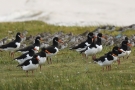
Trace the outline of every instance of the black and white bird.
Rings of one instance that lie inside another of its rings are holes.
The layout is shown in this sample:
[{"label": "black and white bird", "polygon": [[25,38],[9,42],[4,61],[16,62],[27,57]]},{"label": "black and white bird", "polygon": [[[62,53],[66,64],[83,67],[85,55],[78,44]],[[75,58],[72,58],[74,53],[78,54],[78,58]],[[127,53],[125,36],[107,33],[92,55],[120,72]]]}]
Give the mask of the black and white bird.
[{"label": "black and white bird", "polygon": [[34,44],[28,46],[21,49],[16,50],[16,52],[27,53],[29,50],[30,49],[33,47],[36,48],[35,51],[36,54],[39,50],[40,46],[40,41],[42,40],[41,37],[37,36],[35,39],[35,40]]},{"label": "black and white bird", "polygon": [[106,40],[105,36],[102,35],[102,33],[98,33],[97,35],[97,39],[95,43],[98,50],[97,52],[101,52],[103,48],[102,43],[102,38],[105,38]]},{"label": "black and white bird", "polygon": [[62,43],[64,42],[57,37],[54,37],[53,40],[53,44],[51,46],[47,47],[46,48],[46,54],[48,63],[49,65],[49,61],[48,58],[50,58],[50,63],[52,63],[51,58],[52,56],[56,55],[59,51],[58,47],[58,43]]},{"label": "black and white bird", "polygon": [[10,51],[10,55],[14,57],[14,51],[19,48],[20,48],[21,40],[22,36],[23,37],[21,33],[19,31],[16,35],[15,40],[12,41],[8,43],[1,46],[0,45],[0,50]]},{"label": "black and white bird", "polygon": [[39,62],[38,55],[35,54],[32,59],[30,59],[26,60],[24,63],[18,65],[17,67],[21,67],[24,71],[26,71],[28,77],[28,71],[32,71],[32,75],[33,73],[33,71],[38,68],[39,64]]},{"label": "black and white bird", "polygon": [[87,40],[81,43],[74,47],[70,48],[70,50],[75,50],[79,52],[80,52],[84,50],[89,46],[91,45],[93,36],[94,36],[93,32],[90,32],[87,36]]},{"label": "black and white bird", "polygon": [[132,44],[131,46],[130,41],[127,36],[126,38],[125,36],[125,40],[123,41],[128,41],[127,50],[126,49],[127,56],[126,54],[127,58],[127,60],[131,52],[131,48]]},{"label": "black and white bird", "polygon": [[92,56],[93,57],[98,51],[98,49],[95,43],[95,36],[92,40],[92,41],[91,45],[86,48],[86,49],[80,52],[88,59],[88,56]]},{"label": "black and white bird", "polygon": [[98,58],[94,59],[93,58],[94,62],[95,62],[101,66],[103,66],[103,72],[104,70],[104,66],[106,66],[106,69],[109,70],[111,69],[110,65],[111,65],[113,61],[112,58],[113,60],[112,52],[108,52],[105,56],[102,56]]},{"label": "black and white bird", "polygon": [[29,52],[25,53],[14,59],[15,60],[20,64],[24,63],[25,61],[32,58],[35,53],[35,51],[33,51],[37,48],[32,47],[30,50],[29,48]]},{"label": "black and white bird", "polygon": [[46,48],[42,48],[40,52],[35,54],[39,55],[38,56],[40,69],[41,72],[41,67],[46,61]]},{"label": "black and white bird", "polygon": [[120,62],[120,58],[128,55],[129,57],[129,55],[131,52],[132,51],[128,51],[128,47],[132,45],[126,40],[125,40],[123,41],[122,42],[122,43],[120,47],[120,50],[123,52],[119,52],[118,57],[119,57],[118,64],[119,66]]},{"label": "black and white bird", "polygon": [[111,70],[111,64],[113,63],[114,59],[117,59],[116,55],[111,51],[108,52],[108,53],[98,58],[93,58],[94,62],[95,62],[99,65],[103,67],[103,71],[104,71],[104,67],[105,65],[107,70]]}]

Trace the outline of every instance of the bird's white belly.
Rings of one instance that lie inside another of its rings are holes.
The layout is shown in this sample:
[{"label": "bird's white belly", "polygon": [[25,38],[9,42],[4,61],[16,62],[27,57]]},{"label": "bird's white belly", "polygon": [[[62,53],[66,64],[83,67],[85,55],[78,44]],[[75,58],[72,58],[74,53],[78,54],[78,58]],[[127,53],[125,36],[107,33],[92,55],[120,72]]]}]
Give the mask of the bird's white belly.
[{"label": "bird's white belly", "polygon": [[121,54],[118,54],[118,57],[122,57],[126,55],[126,52],[122,52]]},{"label": "bird's white belly", "polygon": [[103,62],[99,61],[98,64],[101,66],[106,66],[111,65],[113,61],[112,60],[110,61],[106,60]]},{"label": "bird's white belly", "polygon": [[46,57],[39,57],[39,65],[41,65],[45,63],[46,59]]},{"label": "bird's white belly", "polygon": [[113,56],[114,60],[113,58],[113,61],[117,61],[118,59],[118,57],[117,56]]},{"label": "bird's white belly", "polygon": [[37,69],[39,64],[31,64],[29,65],[21,67],[24,68],[22,69],[26,71],[33,70]]},{"label": "bird's white belly", "polygon": [[129,56],[131,52],[132,51],[126,51],[126,54]]},{"label": "bird's white belly", "polygon": [[102,45],[96,45],[99,53],[100,52],[101,52],[103,48]]},{"label": "bird's white belly", "polygon": [[89,48],[84,52],[88,57],[88,55],[92,55],[97,53],[97,48],[91,48],[87,47]]}]

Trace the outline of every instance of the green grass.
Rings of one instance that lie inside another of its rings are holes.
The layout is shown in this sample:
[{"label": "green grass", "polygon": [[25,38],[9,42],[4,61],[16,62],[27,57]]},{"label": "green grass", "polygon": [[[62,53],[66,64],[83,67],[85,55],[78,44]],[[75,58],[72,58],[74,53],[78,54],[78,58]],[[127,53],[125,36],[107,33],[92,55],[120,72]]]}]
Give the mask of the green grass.
[{"label": "green grass", "polygon": [[[34,75],[33,76],[31,72],[29,72],[29,77],[26,76],[26,74],[21,68],[17,67],[17,62],[15,61],[10,57],[9,56],[8,52],[0,52],[0,90],[109,90],[134,90],[135,88],[135,73],[134,47],[132,47],[132,52],[128,60],[127,59],[123,59],[122,58],[121,63],[118,67],[117,62],[112,64],[112,71],[105,71],[103,72],[101,67],[97,64],[91,63],[91,57],[89,57],[87,64],[86,61],[80,54],[75,51],[71,51],[67,49],[62,50],[55,56],[52,59],[53,64],[47,64],[47,62],[42,66],[42,70],[41,73],[38,67],[38,69],[34,71]],[[1,23],[0,24],[0,38],[7,35],[7,31],[10,30],[16,32],[26,30],[24,29],[28,30],[29,34],[36,35],[37,33],[48,32],[54,33],[61,30],[65,32],[66,33],[72,32],[75,34],[79,34],[87,30],[92,31],[96,28],[96,26],[84,27],[79,27],[75,26],[71,27],[59,26],[49,25],[42,22],[34,21],[30,21],[32,22]],[[102,55],[108,51],[113,47],[104,47],[103,51],[96,56],[98,57]],[[127,31],[126,35],[128,35],[132,34],[132,30],[131,32]],[[115,31],[111,34],[115,35],[119,32]],[[104,34],[109,34],[108,32],[104,32]],[[18,56],[19,52],[14,55]]]}]

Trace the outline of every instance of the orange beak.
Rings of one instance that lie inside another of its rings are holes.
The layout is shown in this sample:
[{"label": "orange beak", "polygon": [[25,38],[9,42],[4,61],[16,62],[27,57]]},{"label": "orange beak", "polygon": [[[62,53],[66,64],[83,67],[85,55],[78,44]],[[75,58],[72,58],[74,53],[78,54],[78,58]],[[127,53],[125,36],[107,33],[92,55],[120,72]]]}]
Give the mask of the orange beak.
[{"label": "orange beak", "polygon": [[129,43],[126,45],[131,46],[133,45]]},{"label": "orange beak", "polygon": [[45,42],[44,41],[41,37],[40,40],[41,42]]},{"label": "orange beak", "polygon": [[101,37],[107,40],[107,37],[103,36]]},{"label": "orange beak", "polygon": [[39,39],[42,41],[42,38]]},{"label": "orange beak", "polygon": [[59,43],[63,43],[63,41],[62,40],[58,40]]},{"label": "orange beak", "polygon": [[19,35],[21,36],[19,37],[24,38],[22,34]]},{"label": "orange beak", "polygon": [[118,55],[112,54],[113,56],[117,56]]},{"label": "orange beak", "polygon": [[51,53],[47,50],[44,51],[49,54]]}]

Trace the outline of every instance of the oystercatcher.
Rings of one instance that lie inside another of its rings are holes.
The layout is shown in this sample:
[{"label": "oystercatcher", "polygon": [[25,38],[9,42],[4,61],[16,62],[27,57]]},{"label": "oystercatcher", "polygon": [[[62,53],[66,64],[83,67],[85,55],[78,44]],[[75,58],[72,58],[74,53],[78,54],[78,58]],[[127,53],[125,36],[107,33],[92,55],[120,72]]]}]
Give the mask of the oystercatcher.
[{"label": "oystercatcher", "polygon": [[15,60],[20,64],[24,63],[25,61],[32,58],[35,53],[35,51],[33,51],[37,48],[31,47],[33,48],[29,49],[29,52],[25,53],[18,57],[13,60]]},{"label": "oystercatcher", "polygon": [[127,54],[128,46],[131,46],[130,42],[129,44],[127,40],[124,40],[122,43],[121,48],[120,46],[120,50],[123,52],[119,52],[118,57],[119,57],[118,64],[119,66],[120,62],[120,57],[123,57],[129,54]]},{"label": "oystercatcher", "polygon": [[92,38],[92,42],[90,46],[88,46],[85,50],[81,51],[82,55],[83,53],[88,60],[88,56],[91,55],[93,59],[93,55],[95,55],[98,51],[98,49],[95,43],[95,38],[96,37]]},{"label": "oystercatcher", "polygon": [[46,48],[42,48],[40,52],[35,54],[39,55],[38,56],[39,60],[40,72],[41,70],[41,65],[43,65],[46,61]]},{"label": "oystercatcher", "polygon": [[48,58],[47,59],[49,65],[48,57],[49,58],[50,58],[50,63],[52,63],[51,58],[52,56],[57,54],[59,51],[58,47],[58,43],[62,43],[64,42],[57,37],[54,37],[53,40],[53,44],[50,46],[45,48],[47,49],[44,51],[46,51],[46,55]]},{"label": "oystercatcher", "polygon": [[14,57],[14,51],[19,48],[20,48],[21,40],[22,36],[23,37],[21,33],[19,31],[16,35],[16,36],[15,40],[1,46],[0,45],[0,50],[10,51],[11,58],[12,57]]},{"label": "oystercatcher", "polygon": [[95,62],[101,66],[103,66],[103,70],[104,72],[104,67],[105,65],[107,70],[111,70],[111,65],[113,61],[114,57],[113,59],[113,55],[112,52],[108,52],[106,55],[102,56],[99,58],[93,58],[94,62]]},{"label": "oystercatcher", "polygon": [[35,40],[34,44],[31,45],[23,48],[21,49],[16,50],[16,52],[27,53],[29,50],[30,49],[34,46],[35,49],[36,47],[35,52],[36,54],[39,50],[40,46],[40,40],[42,40],[41,37],[37,36],[35,39]]},{"label": "oystercatcher", "polygon": [[33,71],[38,68],[39,64],[39,62],[38,55],[34,55],[32,59],[29,59],[27,60],[23,63],[18,65],[17,67],[21,67],[24,71],[26,71],[28,77],[28,71],[32,71],[32,75],[33,73]]},{"label": "oystercatcher", "polygon": [[91,42],[92,44],[92,39],[94,35],[91,31],[87,36],[87,40],[81,43],[74,47],[70,48],[70,50],[75,50],[79,52],[83,51],[84,50],[89,46],[90,46]]}]

